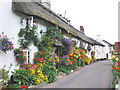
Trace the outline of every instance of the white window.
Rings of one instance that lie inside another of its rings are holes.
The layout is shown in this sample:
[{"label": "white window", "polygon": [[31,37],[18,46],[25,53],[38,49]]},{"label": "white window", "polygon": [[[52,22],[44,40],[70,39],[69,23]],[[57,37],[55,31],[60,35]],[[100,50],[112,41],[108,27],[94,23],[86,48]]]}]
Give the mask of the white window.
[{"label": "white window", "polygon": [[31,25],[29,26],[33,27],[33,16],[28,16],[26,19],[26,26]]},{"label": "white window", "polygon": [[26,63],[29,63],[30,51],[31,50],[23,50],[24,54],[25,55],[27,60],[26,59]]}]

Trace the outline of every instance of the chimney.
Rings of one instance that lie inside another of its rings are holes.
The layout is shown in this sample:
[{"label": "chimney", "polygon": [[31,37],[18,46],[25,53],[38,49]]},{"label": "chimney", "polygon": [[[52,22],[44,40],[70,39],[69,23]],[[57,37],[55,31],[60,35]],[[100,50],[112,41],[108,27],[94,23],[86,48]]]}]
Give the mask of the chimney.
[{"label": "chimney", "polygon": [[42,5],[43,5],[48,8],[51,9],[51,1],[49,0],[42,0]]},{"label": "chimney", "polygon": [[80,26],[80,31],[84,33],[84,29],[83,26]]},{"label": "chimney", "polygon": [[102,41],[101,36],[102,35],[97,35],[96,41],[97,40],[98,41]]}]

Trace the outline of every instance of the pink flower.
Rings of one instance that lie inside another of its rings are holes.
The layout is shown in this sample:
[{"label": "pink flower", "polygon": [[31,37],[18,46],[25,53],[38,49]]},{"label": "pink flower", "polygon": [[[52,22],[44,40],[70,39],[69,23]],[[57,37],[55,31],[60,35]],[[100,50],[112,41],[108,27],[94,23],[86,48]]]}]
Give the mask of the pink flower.
[{"label": "pink flower", "polygon": [[58,71],[58,69],[55,70]]},{"label": "pink flower", "polygon": [[54,60],[56,59],[51,59]]}]

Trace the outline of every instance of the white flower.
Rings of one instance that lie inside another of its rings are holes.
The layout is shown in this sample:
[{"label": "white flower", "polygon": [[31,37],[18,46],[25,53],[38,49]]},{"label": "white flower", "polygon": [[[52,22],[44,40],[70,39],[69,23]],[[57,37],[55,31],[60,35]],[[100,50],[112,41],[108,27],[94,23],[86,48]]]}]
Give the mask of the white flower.
[{"label": "white flower", "polygon": [[74,70],[71,70],[71,74],[73,71]]}]

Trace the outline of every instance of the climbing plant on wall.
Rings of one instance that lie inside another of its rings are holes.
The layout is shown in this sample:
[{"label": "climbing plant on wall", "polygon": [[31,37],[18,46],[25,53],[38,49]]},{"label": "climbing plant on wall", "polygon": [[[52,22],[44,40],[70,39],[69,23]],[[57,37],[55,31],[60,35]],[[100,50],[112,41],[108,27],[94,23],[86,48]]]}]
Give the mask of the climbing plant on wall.
[{"label": "climbing plant on wall", "polygon": [[52,46],[56,40],[62,40],[63,38],[63,37],[59,28],[56,26],[47,27],[47,29],[46,33],[41,36],[41,40],[39,37],[39,35],[37,31],[37,26],[33,25],[35,26],[31,27],[28,25],[27,27],[20,29],[20,32],[18,33],[19,39],[19,43],[22,49],[23,47],[23,49],[30,48],[28,47],[32,44],[38,48],[38,51],[46,51],[44,50],[51,51],[53,49]]},{"label": "climbing plant on wall", "polygon": [[64,38],[63,37],[60,30],[57,26],[50,26],[52,27],[48,27],[46,33],[41,37],[41,41],[38,46],[38,49],[41,51],[45,49],[48,51],[51,51],[53,48],[53,46],[52,46],[55,42],[56,40],[60,41]]},{"label": "climbing plant on wall", "polygon": [[27,27],[20,29],[20,32],[18,33],[19,39],[19,41],[18,41],[21,47],[21,48],[26,49],[27,48],[32,44],[36,46],[38,45],[40,41],[38,37],[37,28],[37,26],[35,25],[32,27],[28,25]]}]

